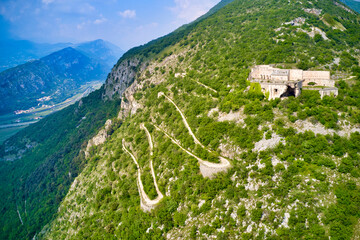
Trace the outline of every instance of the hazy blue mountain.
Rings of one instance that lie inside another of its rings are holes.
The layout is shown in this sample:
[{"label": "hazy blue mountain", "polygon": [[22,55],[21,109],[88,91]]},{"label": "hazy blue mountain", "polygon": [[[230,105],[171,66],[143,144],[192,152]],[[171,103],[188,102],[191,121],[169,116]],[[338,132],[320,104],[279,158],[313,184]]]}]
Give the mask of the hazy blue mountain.
[{"label": "hazy blue mountain", "polygon": [[40,44],[25,40],[15,40],[8,39],[4,40],[0,40],[0,71],[3,71],[12,67],[25,63],[30,60],[38,59],[54,52],[70,46],[73,44],[71,43],[45,44]]},{"label": "hazy blue mountain", "polygon": [[[70,47],[51,54],[38,60],[32,61],[4,71],[0,73],[0,114],[8,113],[17,110],[21,110],[30,108],[42,103],[53,104],[61,101],[72,95],[72,92],[86,82],[105,79],[107,72],[108,66],[97,61]],[[48,96],[48,98],[41,100],[40,99]]]},{"label": "hazy blue mountain", "polygon": [[350,0],[342,0],[340,1],[347,5],[351,8],[359,13],[360,13],[360,1]]},{"label": "hazy blue mountain", "polygon": [[80,51],[84,54],[91,58],[101,61],[109,66],[109,71],[123,53],[121,49],[113,44],[100,39],[93,41],[78,44],[68,43],[58,43],[54,44],[44,43],[36,43],[31,41],[23,40],[16,40],[6,39],[4,40],[0,40],[0,72],[5,70],[27,62],[28,61],[38,59],[67,47],[72,47]]},{"label": "hazy blue mountain", "polygon": [[112,67],[123,54],[125,52],[117,46],[109,42],[105,41],[101,39],[98,39],[98,40],[82,43],[75,46],[74,48],[91,58],[96,59],[109,66],[109,71],[110,71]]}]

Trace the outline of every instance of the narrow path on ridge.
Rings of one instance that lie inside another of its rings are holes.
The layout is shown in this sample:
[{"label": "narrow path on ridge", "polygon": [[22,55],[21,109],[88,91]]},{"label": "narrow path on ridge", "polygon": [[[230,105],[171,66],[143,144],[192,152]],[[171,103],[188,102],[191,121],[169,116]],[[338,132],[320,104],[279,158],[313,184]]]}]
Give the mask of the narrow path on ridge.
[{"label": "narrow path on ridge", "polygon": [[156,190],[159,200],[163,198],[163,195],[159,189],[158,186],[154,169],[153,164],[152,158],[153,154],[153,143],[152,138],[150,133],[144,124],[143,122],[140,126],[141,130],[142,128],[146,133],[148,140],[150,148],[150,157],[151,155],[150,164],[151,172],[153,179]]},{"label": "narrow path on ridge", "polygon": [[195,80],[191,80],[206,88],[207,89],[208,89],[216,93],[218,92],[214,89],[204,84],[199,81]]},{"label": "narrow path on ridge", "polygon": [[21,215],[17,206],[17,211],[21,224],[22,225],[23,225],[23,221],[21,217]]},{"label": "narrow path on ridge", "polygon": [[206,147],[202,145],[202,144],[196,137],[192,131],[186,119],[186,118],[182,112],[172,99],[171,99],[162,92],[159,92],[158,95],[158,97],[163,96],[175,106],[177,110],[180,114],[182,118],[186,128],[188,129],[189,133],[192,137],[193,138],[195,143],[200,145],[200,146],[204,148]]},{"label": "narrow path on ridge", "polygon": [[163,132],[165,135],[167,137],[175,144],[189,155],[193,157],[199,161],[201,174],[205,177],[209,177],[210,178],[214,177],[215,174],[225,171],[231,166],[229,161],[225,158],[221,156],[219,156],[220,163],[212,163],[204,160],[200,158],[191,152],[180,145],[179,140],[176,139],[171,136],[164,130],[158,126],[154,124],[153,124],[157,130]]},{"label": "narrow path on ridge", "polygon": [[[200,159],[200,161],[201,165],[200,165],[203,176],[206,176],[213,177],[214,174],[218,172],[225,171],[231,166],[230,162],[225,158],[221,156],[219,156],[220,163],[212,163],[201,159],[197,157],[195,158]],[[163,96],[175,106],[177,110],[180,114],[187,129],[194,140],[195,143],[198,144],[209,152],[211,152],[211,150],[210,150],[203,145],[196,137],[188,123],[185,116],[180,109],[175,103],[172,99],[167,96],[162,92],[158,92],[158,97]],[[174,139],[168,134],[163,130],[162,130],[165,134],[165,135],[171,138],[173,142],[177,144],[178,146],[184,150],[184,148],[180,146],[179,141]],[[185,149],[185,150],[189,155],[189,151]],[[195,155],[191,153],[190,155],[195,156]],[[158,130],[160,128],[156,126]]]},{"label": "narrow path on ridge", "polygon": [[145,211],[151,211],[160,201],[163,197],[162,194],[157,197],[156,199],[152,200],[150,199],[144,190],[144,189],[141,178],[141,169],[135,157],[125,146],[125,141],[123,138],[122,141],[123,150],[131,156],[136,165],[138,170],[138,174],[137,183],[141,201],[141,208]]}]

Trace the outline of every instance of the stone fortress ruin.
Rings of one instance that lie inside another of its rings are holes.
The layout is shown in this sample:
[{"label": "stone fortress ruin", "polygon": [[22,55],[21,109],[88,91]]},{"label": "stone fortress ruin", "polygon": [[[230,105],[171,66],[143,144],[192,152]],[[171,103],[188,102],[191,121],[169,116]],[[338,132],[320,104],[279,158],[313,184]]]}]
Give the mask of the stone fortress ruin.
[{"label": "stone fortress ruin", "polygon": [[322,99],[325,95],[331,96],[338,96],[338,90],[335,86],[335,81],[330,79],[330,71],[306,71],[299,69],[281,69],[273,67],[270,65],[257,65],[251,69],[249,76],[250,82],[260,84],[262,92],[267,96],[269,100],[272,99],[292,96],[297,97],[300,95],[303,88],[309,90],[318,90]]}]

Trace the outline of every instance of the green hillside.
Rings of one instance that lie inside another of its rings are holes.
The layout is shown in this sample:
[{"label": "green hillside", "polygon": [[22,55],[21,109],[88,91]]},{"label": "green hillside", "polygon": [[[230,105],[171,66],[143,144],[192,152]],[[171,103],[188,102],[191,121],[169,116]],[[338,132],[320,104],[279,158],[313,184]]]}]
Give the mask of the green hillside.
[{"label": "green hillside", "polygon": [[[41,239],[263,239],[355,239],[360,236],[360,155],[360,71],[358,50],[360,46],[360,15],[346,11],[331,0],[299,2],[290,0],[235,0],[222,2],[207,15],[166,36],[129,51],[120,59],[109,75],[101,94],[103,99],[122,99],[118,123],[113,125],[111,135],[104,144],[91,149],[87,158],[82,157],[77,176],[69,180],[63,190],[52,210],[59,205],[57,213],[42,221],[31,232]],[[260,64],[274,64],[280,68],[295,68],[315,70],[329,70],[339,90],[339,96],[320,98],[318,91],[303,90],[301,96],[267,100],[256,84],[252,84],[247,80],[251,67]],[[1,217],[6,238],[15,238],[16,234],[6,222],[7,218],[17,222],[19,231],[23,228],[16,213],[18,207],[21,216],[27,215],[18,194],[19,189],[15,188],[11,206],[5,199]],[[50,188],[53,181],[62,182],[65,170],[43,182]],[[101,102],[95,109],[89,109],[89,113],[108,112],[104,107],[109,104]],[[299,17],[305,18],[305,23],[298,26],[285,24]],[[303,9],[321,9],[319,16]],[[47,212],[47,205],[43,204],[37,210]],[[27,225],[36,218],[24,219]],[[85,142],[78,150],[86,150]],[[8,166],[16,162],[4,165],[4,173]],[[2,181],[11,178],[6,174]],[[68,166],[66,160],[62,166]]]},{"label": "green hillside", "polygon": [[0,147],[0,160],[9,159],[11,161],[0,161],[0,190],[2,197],[0,201],[1,216],[0,220],[2,231],[0,231],[0,239],[32,239],[41,228],[53,218],[61,201],[66,194],[71,184],[87,163],[83,152],[80,152],[81,146],[86,145],[86,141],[100,130],[107,119],[115,117],[119,109],[120,100],[108,101],[102,101],[103,88],[92,93],[87,97],[64,109],[48,116],[42,120],[26,128],[7,140]]}]

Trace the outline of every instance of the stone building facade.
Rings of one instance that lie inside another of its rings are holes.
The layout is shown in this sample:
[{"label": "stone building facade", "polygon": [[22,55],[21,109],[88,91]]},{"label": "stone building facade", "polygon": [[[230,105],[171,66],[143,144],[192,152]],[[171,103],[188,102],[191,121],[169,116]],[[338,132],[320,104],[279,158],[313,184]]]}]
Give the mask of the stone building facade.
[{"label": "stone building facade", "polygon": [[263,92],[270,99],[292,96],[298,97],[301,93],[301,89],[304,87],[307,88],[311,88],[311,90],[319,90],[321,97],[328,95],[337,95],[338,93],[335,87],[335,81],[330,79],[330,71],[304,71],[300,69],[283,69],[275,68],[269,65],[259,65],[252,68],[249,76],[249,80],[260,84]]}]

